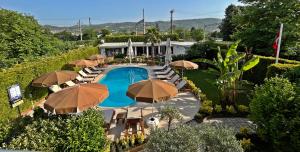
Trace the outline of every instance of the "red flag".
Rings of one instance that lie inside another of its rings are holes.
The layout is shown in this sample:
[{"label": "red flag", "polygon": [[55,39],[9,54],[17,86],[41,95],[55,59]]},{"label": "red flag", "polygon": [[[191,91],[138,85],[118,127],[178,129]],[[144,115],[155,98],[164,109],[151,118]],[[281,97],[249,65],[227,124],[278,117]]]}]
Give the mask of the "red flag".
[{"label": "red flag", "polygon": [[276,56],[278,47],[279,40],[280,32],[277,32],[277,34],[275,38],[275,40],[272,47],[273,47],[274,51],[274,56]]}]

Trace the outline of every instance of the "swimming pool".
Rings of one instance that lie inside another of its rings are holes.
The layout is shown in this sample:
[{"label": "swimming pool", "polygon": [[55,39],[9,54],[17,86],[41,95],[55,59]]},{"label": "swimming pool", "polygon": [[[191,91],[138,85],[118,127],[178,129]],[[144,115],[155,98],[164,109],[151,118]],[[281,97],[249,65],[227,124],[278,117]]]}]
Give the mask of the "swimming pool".
[{"label": "swimming pool", "polygon": [[148,73],[146,69],[137,67],[125,67],[123,68],[117,68],[112,70],[107,73],[105,77],[100,80],[99,83],[107,86],[109,91],[109,95],[108,98],[103,101],[103,102],[99,104],[99,106],[104,107],[123,107],[133,105],[137,102],[126,96],[126,93],[129,85],[136,82],[143,80],[148,79]]}]

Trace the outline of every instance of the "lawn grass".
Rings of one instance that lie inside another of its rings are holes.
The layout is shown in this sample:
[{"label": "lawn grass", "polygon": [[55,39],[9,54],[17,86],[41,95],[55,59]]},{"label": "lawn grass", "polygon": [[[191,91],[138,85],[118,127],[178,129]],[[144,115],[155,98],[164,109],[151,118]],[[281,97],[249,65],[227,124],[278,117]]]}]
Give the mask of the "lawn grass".
[{"label": "lawn grass", "polygon": [[187,70],[184,72],[184,76],[193,81],[197,87],[199,87],[207,96],[207,98],[211,100],[215,103],[219,103],[220,100],[216,83],[216,79],[218,78],[218,73],[216,70],[208,68],[210,69],[206,70],[201,70],[203,69],[195,70]]},{"label": "lawn grass", "polygon": [[[197,87],[199,87],[206,95],[208,99],[213,101],[213,103],[218,104],[220,104],[220,99],[217,86],[216,84],[216,80],[218,77],[218,72],[215,70],[210,68],[207,70],[201,70],[203,69],[195,70],[187,70],[184,72],[184,76],[193,81]],[[248,106],[250,101],[248,96],[253,88],[254,87],[247,87],[245,91],[243,93],[239,93],[237,97],[237,104],[241,104],[246,105]]]}]

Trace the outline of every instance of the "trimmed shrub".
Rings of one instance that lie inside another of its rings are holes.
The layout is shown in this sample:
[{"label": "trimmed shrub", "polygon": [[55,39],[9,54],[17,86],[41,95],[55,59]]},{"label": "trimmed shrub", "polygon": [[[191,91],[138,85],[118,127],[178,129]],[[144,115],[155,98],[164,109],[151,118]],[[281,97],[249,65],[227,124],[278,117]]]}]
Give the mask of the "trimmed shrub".
[{"label": "trimmed shrub", "polygon": [[222,110],[222,106],[220,105],[215,105],[215,108],[214,109],[216,113],[220,113]]},{"label": "trimmed shrub", "polygon": [[[260,58],[260,61],[257,66],[243,73],[243,79],[246,80],[247,80],[256,84],[262,84],[267,75],[268,68],[270,65],[275,63],[275,58],[273,57],[268,57],[256,55]],[[300,64],[300,62],[298,61],[283,59],[279,59],[279,63],[286,64]]]},{"label": "trimmed shrub", "polygon": [[199,110],[200,113],[208,115],[211,115],[213,111],[213,107],[209,106],[201,106]]},{"label": "trimmed shrub", "polygon": [[36,78],[42,74],[49,72],[66,68],[65,64],[71,61],[86,58],[94,54],[98,54],[98,48],[94,47],[85,47],[87,48],[82,48],[70,51],[66,53],[63,53],[57,56],[46,57],[40,58],[30,62],[25,62],[18,64],[11,68],[7,69],[0,69],[0,108],[1,106],[0,115],[0,121],[2,120],[16,118],[18,114],[16,109],[11,109],[9,102],[8,103],[7,88],[10,86],[17,83],[20,84],[21,88],[24,98],[23,97],[24,103],[20,107],[22,110],[27,109],[32,106],[32,103],[38,101],[47,95],[47,88],[35,88],[30,86],[32,79]]},{"label": "trimmed shrub", "polygon": [[275,77],[277,75],[281,75],[285,73],[286,72],[290,71],[295,68],[299,68],[300,66],[300,64],[273,64],[269,66],[268,67],[266,75],[267,78]]},{"label": "trimmed shrub", "polygon": [[232,105],[228,106],[227,104],[226,108],[226,112],[230,113],[231,114],[236,114],[236,110],[235,109]]},{"label": "trimmed shrub", "polygon": [[249,107],[248,107],[244,105],[238,105],[238,111],[242,113],[249,113]]},{"label": "trimmed shrub", "polygon": [[212,101],[210,100],[206,100],[204,101],[203,101],[202,105],[205,106],[210,106],[211,108],[212,104]]}]

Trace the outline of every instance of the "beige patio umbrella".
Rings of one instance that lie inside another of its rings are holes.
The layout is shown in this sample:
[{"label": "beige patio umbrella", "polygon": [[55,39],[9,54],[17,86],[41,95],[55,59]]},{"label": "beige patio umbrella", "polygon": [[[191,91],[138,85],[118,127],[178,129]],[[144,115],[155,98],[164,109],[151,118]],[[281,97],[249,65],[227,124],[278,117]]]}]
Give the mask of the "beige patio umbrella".
[{"label": "beige patio umbrella", "polygon": [[182,76],[183,78],[183,70],[189,70],[198,69],[198,65],[195,63],[189,61],[183,60],[179,60],[177,61],[171,62],[170,65],[171,66],[176,69],[181,69]]},{"label": "beige patio umbrella", "polygon": [[68,64],[78,67],[86,68],[87,67],[97,66],[99,64],[95,61],[87,60],[75,60],[77,61],[73,61]]},{"label": "beige patio umbrella", "polygon": [[145,102],[152,103],[152,113],[153,111],[153,103],[156,102],[160,102],[165,101],[176,96],[178,92],[178,91],[174,84],[160,80],[156,79],[148,79],[150,80],[146,80],[140,81],[129,86],[127,91],[126,94],[126,95],[135,100],[139,102]]},{"label": "beige patio umbrella", "polygon": [[32,81],[32,86],[39,87],[48,87],[54,85],[59,85],[68,81],[76,79],[75,78],[79,74],[73,71],[55,71],[53,72],[52,72],[44,74],[37,78]]},{"label": "beige patio umbrella", "polygon": [[97,105],[107,98],[109,94],[108,89],[105,85],[101,85],[96,83],[90,83],[88,84],[81,84],[71,87],[62,90],[57,92],[50,95],[47,100],[44,104],[44,108],[49,111],[56,114],[78,113],[88,109],[89,108]]}]

